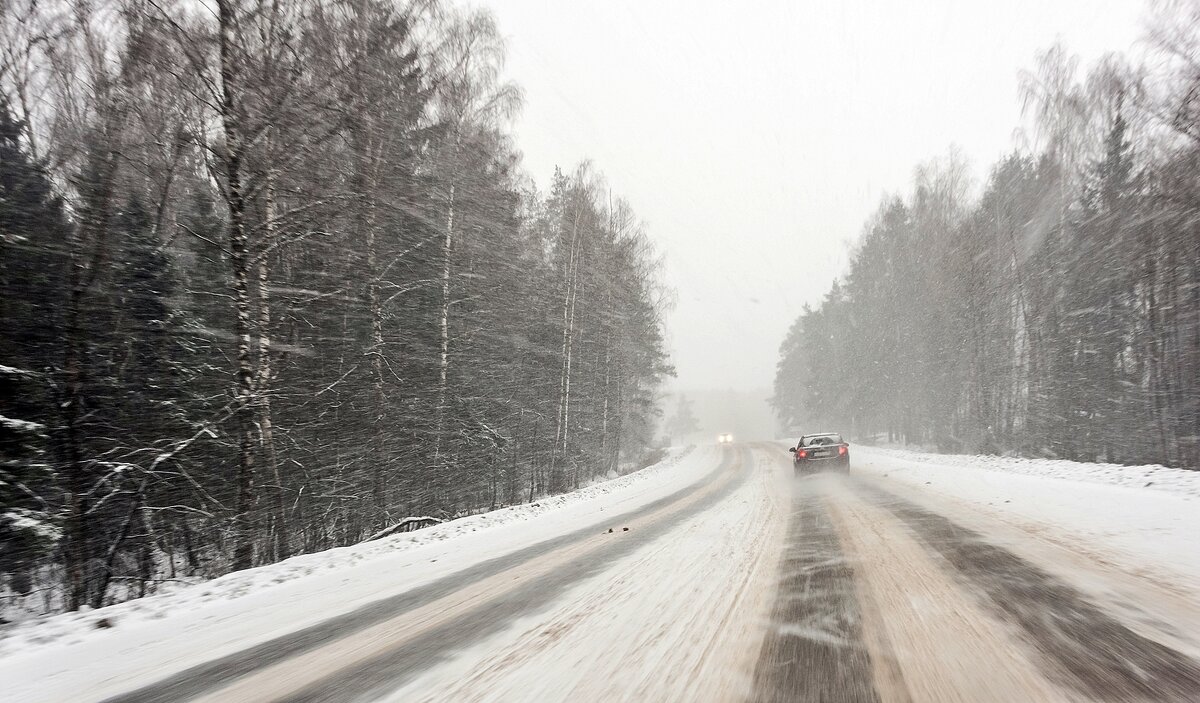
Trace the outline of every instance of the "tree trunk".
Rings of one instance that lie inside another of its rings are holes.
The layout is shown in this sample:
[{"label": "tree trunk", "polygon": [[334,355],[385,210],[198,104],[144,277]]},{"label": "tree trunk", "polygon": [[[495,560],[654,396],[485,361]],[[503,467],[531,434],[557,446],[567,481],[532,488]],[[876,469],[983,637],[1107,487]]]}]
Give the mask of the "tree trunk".
[{"label": "tree trunk", "polygon": [[235,25],[237,21],[231,0],[218,0],[219,48],[222,89],[220,109],[225,140],[223,157],[227,182],[225,195],[230,217],[229,223],[230,263],[232,271],[236,311],[237,369],[234,390],[237,406],[234,417],[239,449],[239,457],[236,475],[237,499],[234,520],[234,547],[232,569],[239,570],[252,566],[254,554],[255,463],[254,399],[255,395],[252,347],[251,302],[249,282],[249,245],[246,224],[246,209],[242,180],[243,149],[239,108],[236,101],[238,72],[235,57]]},{"label": "tree trunk", "polygon": [[371,323],[370,356],[372,379],[372,395],[374,412],[372,497],[377,515],[384,517],[387,511],[386,486],[384,472],[384,444],[386,397],[384,382],[384,358],[383,317],[381,301],[375,227],[373,199],[366,207],[361,226],[365,229],[367,266],[369,279],[368,290]]},{"label": "tree trunk", "polygon": [[449,341],[449,314],[451,287],[450,283],[454,225],[456,188],[452,181],[449,188],[445,233],[443,240],[443,257],[441,277],[442,285],[442,297],[439,322],[440,336],[440,355],[437,412],[435,457],[440,458],[443,447],[443,434],[445,430],[446,414],[446,406],[448,395]]},{"label": "tree trunk", "polygon": [[[258,368],[256,376],[255,387],[263,467],[275,483],[275,559],[283,559],[290,555],[289,535],[286,508],[285,488],[281,479],[274,442],[270,391],[273,375],[271,340],[271,315],[269,289],[269,258],[264,250],[260,255],[257,268],[258,278]],[[273,243],[276,235],[274,221],[276,211],[274,173],[269,171],[267,178],[265,216],[265,242],[268,246]]]},{"label": "tree trunk", "polygon": [[581,256],[581,251],[579,231],[580,206],[577,202],[575,219],[572,228],[571,246],[566,277],[566,286],[563,315],[563,338],[561,355],[560,398],[555,443],[552,453],[550,472],[551,490],[561,490],[562,470],[560,460],[565,462],[569,437],[571,378],[573,357],[575,309],[578,283],[578,263]]},{"label": "tree trunk", "polygon": [[89,487],[83,457],[79,424],[83,399],[82,334],[79,328],[79,309],[83,295],[81,287],[76,283],[72,288],[66,316],[66,341],[64,397],[59,404],[62,414],[62,424],[65,431],[61,449],[67,474],[65,484],[68,489],[66,497],[67,509],[64,536],[64,562],[67,585],[67,609],[74,611],[86,603],[88,582],[87,573],[90,560],[90,534],[88,516],[89,502]]}]

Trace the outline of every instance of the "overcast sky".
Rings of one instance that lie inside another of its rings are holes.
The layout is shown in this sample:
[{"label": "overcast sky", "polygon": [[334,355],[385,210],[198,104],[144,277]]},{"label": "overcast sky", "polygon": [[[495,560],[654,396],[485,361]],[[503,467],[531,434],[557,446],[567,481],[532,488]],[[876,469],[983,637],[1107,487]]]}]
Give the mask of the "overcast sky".
[{"label": "overcast sky", "polygon": [[628,199],[666,259],[666,280],[677,292],[677,304],[667,320],[679,388],[766,388],[772,383],[779,343],[805,303],[817,303],[845,266],[849,248],[885,193],[905,193],[915,166],[958,145],[981,181],[991,163],[1011,149],[1021,121],[1016,74],[1058,38],[1089,62],[1107,50],[1130,50],[1141,36],[1144,5],[1140,0],[955,0],[819,2],[760,0],[739,3],[665,2],[654,0],[487,0],[509,45],[508,76],[524,88],[526,101],[516,131],[525,166],[543,188],[556,164],[567,168],[590,157],[617,193]]}]

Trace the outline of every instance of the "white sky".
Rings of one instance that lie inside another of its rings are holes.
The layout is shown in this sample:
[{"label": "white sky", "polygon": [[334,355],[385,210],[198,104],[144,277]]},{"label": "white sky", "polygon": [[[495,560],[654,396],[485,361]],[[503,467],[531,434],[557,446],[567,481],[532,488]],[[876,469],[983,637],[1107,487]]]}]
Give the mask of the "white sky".
[{"label": "white sky", "polygon": [[1108,50],[1128,50],[1141,37],[1144,6],[1140,0],[856,0],[849,2],[758,0],[743,3],[645,0],[487,0],[509,45],[507,75],[522,86],[527,100],[516,130],[526,167],[542,188],[557,164],[567,169],[590,157],[618,194],[627,198],[666,257],[666,280],[677,292],[677,304],[667,320],[679,387],[770,387],[781,340],[804,303],[817,303],[844,268],[850,246],[885,193],[905,193],[915,165],[960,146],[981,181],[992,162],[1011,149],[1020,120],[1016,73],[1058,38],[1088,62]]}]

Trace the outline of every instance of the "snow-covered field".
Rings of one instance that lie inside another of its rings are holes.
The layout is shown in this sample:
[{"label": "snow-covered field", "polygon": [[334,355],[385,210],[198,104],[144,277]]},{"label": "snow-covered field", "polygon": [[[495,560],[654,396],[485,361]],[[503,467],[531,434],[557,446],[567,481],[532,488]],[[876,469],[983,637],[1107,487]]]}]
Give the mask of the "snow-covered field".
[{"label": "snow-covered field", "polygon": [[612,516],[642,507],[701,480],[720,463],[720,447],[673,450],[663,461],[640,471],[576,491],[358,545],[294,557],[280,563],[235,573],[207,582],[89,612],[62,614],[24,623],[4,631],[0,643],[0,700],[62,700],[73,697],[85,685],[91,696],[102,697],[282,635],[372,602],[425,584],[466,567],[578,529],[599,524]]},{"label": "snow-covered field", "polygon": [[906,495],[947,498],[1047,539],[1070,545],[1072,551],[1096,556],[1127,572],[1150,576],[1191,589],[1200,588],[1200,473],[1152,466],[1122,466],[1053,460],[974,456],[942,455],[856,445],[852,447],[853,472],[878,477],[885,488],[890,482],[910,489]]}]

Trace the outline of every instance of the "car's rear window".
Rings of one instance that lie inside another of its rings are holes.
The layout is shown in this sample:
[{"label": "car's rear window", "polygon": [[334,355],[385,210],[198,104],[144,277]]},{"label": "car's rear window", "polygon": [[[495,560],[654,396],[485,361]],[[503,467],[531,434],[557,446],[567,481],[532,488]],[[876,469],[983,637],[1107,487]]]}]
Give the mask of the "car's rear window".
[{"label": "car's rear window", "polygon": [[834,445],[843,443],[840,435],[834,434],[828,435],[820,435],[805,437],[801,438],[800,445],[808,447]]}]

